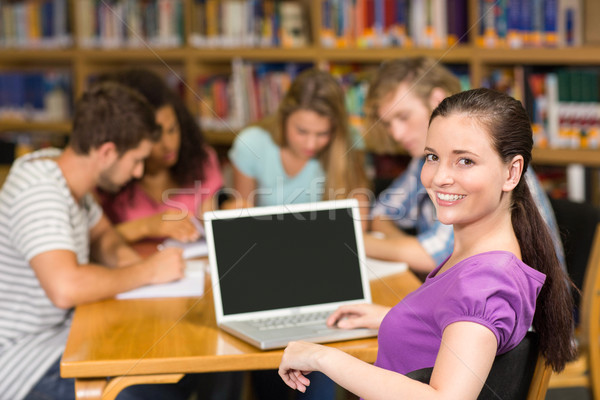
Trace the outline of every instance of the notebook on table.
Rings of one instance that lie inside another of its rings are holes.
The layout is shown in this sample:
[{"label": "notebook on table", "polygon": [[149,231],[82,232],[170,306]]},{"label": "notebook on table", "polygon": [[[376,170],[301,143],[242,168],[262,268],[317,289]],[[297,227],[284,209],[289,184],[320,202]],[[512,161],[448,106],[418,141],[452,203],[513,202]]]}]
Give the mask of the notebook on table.
[{"label": "notebook on table", "polygon": [[378,331],[369,329],[345,330],[327,327],[325,321],[328,315],[343,304],[371,303],[370,287],[364,263],[365,259],[358,203],[355,199],[304,204],[215,211],[204,214],[216,318],[216,322],[220,328],[262,349],[284,348],[289,341],[302,340],[320,343],[375,336]]}]

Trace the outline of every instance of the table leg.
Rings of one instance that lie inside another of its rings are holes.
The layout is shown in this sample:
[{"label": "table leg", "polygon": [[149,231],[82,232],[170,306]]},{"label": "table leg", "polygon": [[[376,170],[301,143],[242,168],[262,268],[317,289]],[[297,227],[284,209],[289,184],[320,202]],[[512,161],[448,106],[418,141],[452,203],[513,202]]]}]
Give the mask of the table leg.
[{"label": "table leg", "polygon": [[114,400],[122,390],[129,386],[140,384],[177,383],[185,374],[162,374],[160,375],[136,375],[97,379],[76,379],[75,386],[76,399],[81,400]]}]

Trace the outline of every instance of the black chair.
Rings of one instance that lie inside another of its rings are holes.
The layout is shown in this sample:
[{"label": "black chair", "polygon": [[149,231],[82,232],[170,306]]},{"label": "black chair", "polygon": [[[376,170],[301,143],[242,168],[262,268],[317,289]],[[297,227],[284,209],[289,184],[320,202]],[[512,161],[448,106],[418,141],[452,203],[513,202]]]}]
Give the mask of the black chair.
[{"label": "black chair", "polygon": [[[546,366],[545,361],[538,353],[538,335],[529,331],[518,346],[506,353],[496,357],[478,400],[502,400],[506,399],[517,400],[544,400],[548,383],[551,373],[550,367]],[[429,383],[433,368],[425,368],[411,372],[406,376],[424,383]]]},{"label": "black chair", "polygon": [[[550,199],[551,204],[555,215],[564,250],[567,269],[569,275],[574,284],[579,290],[583,290],[584,284],[584,280],[596,228],[600,221],[600,209],[588,203],[578,203],[563,199]],[[580,307],[580,295],[574,291],[574,299],[577,311]],[[578,314],[575,319],[578,320]]]}]

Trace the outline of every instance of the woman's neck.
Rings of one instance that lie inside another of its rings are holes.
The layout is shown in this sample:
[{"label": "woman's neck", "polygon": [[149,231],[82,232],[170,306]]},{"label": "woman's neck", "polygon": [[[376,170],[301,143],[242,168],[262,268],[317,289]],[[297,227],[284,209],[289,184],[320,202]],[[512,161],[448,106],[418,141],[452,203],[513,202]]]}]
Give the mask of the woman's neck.
[{"label": "woman's neck", "polygon": [[510,213],[504,213],[501,215],[497,215],[484,221],[479,221],[465,226],[457,225],[454,226],[454,249],[452,254],[440,271],[441,272],[450,268],[460,261],[477,254],[492,251],[505,251],[513,253],[520,259],[521,257],[520,247],[512,225],[512,222]]},{"label": "woman's neck", "polygon": [[286,147],[282,147],[280,153],[281,160],[284,171],[288,176],[292,177],[298,174],[302,170],[309,160],[310,159],[300,157],[293,153],[290,149]]},{"label": "woman's neck", "polygon": [[155,171],[146,171],[140,181],[140,185],[147,194],[157,202],[161,202],[162,200],[163,192],[169,189],[175,188],[177,185],[168,169],[162,169]]}]

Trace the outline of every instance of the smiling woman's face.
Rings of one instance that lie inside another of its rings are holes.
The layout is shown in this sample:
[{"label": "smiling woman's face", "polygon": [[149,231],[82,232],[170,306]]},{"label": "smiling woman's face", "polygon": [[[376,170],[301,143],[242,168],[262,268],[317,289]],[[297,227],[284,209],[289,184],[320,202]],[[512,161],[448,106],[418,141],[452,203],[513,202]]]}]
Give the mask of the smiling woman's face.
[{"label": "smiling woman's face", "polygon": [[509,176],[509,166],[504,163],[492,145],[489,134],[469,117],[459,114],[446,117],[437,117],[432,122],[427,135],[425,150],[426,160],[421,173],[421,180],[436,208],[438,218],[442,223],[455,225],[468,224],[485,219],[505,210],[502,206],[504,186]]}]

